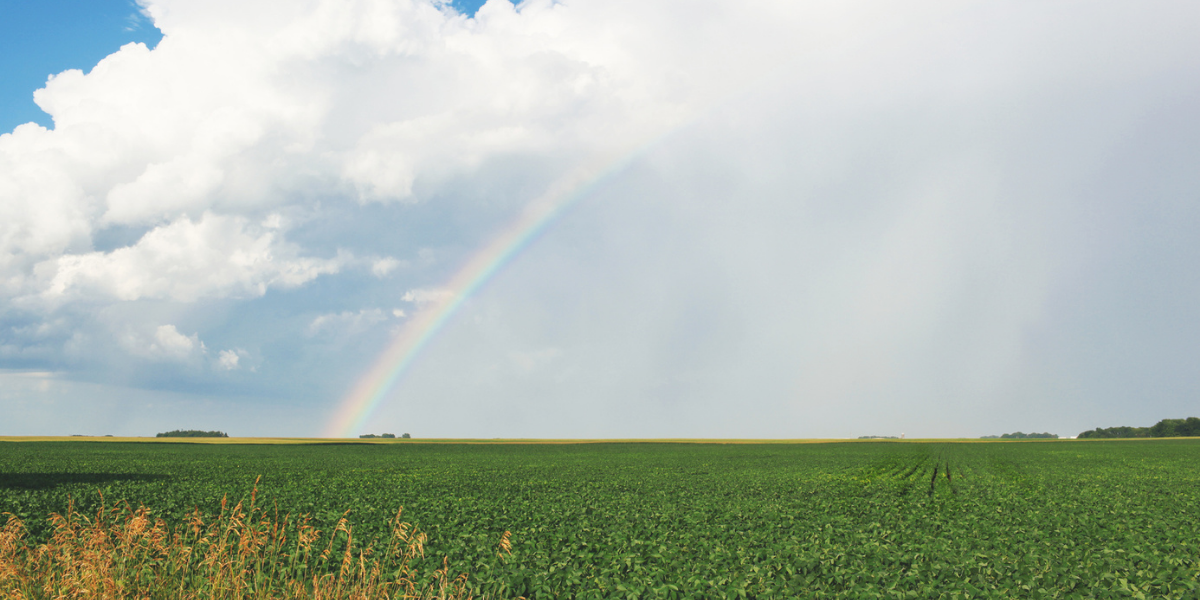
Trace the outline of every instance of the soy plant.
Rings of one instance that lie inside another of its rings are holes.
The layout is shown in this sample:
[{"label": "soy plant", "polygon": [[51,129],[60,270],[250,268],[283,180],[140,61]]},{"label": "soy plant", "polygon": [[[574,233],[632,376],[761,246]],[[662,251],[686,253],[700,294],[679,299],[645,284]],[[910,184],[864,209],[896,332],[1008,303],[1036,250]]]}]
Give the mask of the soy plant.
[{"label": "soy plant", "polygon": [[[33,540],[48,541],[51,531],[33,532],[38,515],[64,511],[69,497],[94,514],[97,491],[150,507],[169,527],[183,524],[197,507],[205,514],[219,514],[222,495],[248,502],[258,472],[282,514],[310,515],[310,526],[331,533],[342,518],[353,522],[354,547],[384,547],[396,505],[405,505],[405,518],[429,535],[424,554],[408,562],[411,579],[429,582],[446,563],[467,574],[463,589],[476,597],[525,598],[1087,597],[1196,597],[1200,531],[1200,441],[1084,442],[1062,441],[949,443],[871,441],[827,444],[681,444],[677,443],[517,444],[373,444],[326,446],[210,446],[106,444],[14,444],[5,447],[7,466],[0,478],[0,511],[23,512]],[[498,552],[495,544],[509,530],[512,554]]]}]

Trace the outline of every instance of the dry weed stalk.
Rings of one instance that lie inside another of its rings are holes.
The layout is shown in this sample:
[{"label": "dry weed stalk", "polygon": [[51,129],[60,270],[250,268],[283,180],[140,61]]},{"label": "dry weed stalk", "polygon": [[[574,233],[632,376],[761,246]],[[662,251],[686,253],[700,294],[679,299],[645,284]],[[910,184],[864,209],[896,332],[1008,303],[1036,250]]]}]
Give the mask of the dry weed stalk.
[{"label": "dry weed stalk", "polygon": [[240,502],[228,509],[223,498],[219,516],[208,522],[198,510],[174,531],[144,507],[133,508],[125,502],[108,509],[102,504],[93,520],[76,512],[71,502],[65,515],[51,515],[53,535],[45,545],[29,545],[25,524],[11,513],[0,531],[0,599],[208,599],[212,600],[255,599],[469,599],[465,575],[451,579],[446,561],[429,582],[416,581],[408,565],[423,554],[426,535],[402,520],[400,510],[391,521],[391,534],[383,551],[353,548],[353,528],[344,514],[321,551],[313,547],[323,537],[306,516],[295,521],[257,506],[257,480],[247,508]]}]

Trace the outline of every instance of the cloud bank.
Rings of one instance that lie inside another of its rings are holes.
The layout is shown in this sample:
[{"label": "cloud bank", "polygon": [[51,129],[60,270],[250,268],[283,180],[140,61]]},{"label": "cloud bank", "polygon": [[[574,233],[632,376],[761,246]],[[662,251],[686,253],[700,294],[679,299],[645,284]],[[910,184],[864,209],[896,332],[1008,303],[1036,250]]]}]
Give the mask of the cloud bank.
[{"label": "cloud bank", "polygon": [[1200,324],[1193,309],[1125,310],[1191,291],[1181,258],[1197,254],[1197,244],[1168,232],[1193,221],[1197,77],[1196,9],[1179,3],[1010,3],[1000,7],[939,2],[742,3],[489,1],[471,19],[431,0],[304,2],[148,0],[142,4],[165,38],[154,48],[126,45],[89,70],[58,73],[33,98],[55,120],[52,130],[28,123],[0,136],[0,354],[4,365],[81,380],[190,393],[290,397],[317,423],[402,321],[436,298],[454,270],[537,197],[582,164],[638,156],[553,228],[464,309],[379,418],[443,424],[450,413],[480,416],[445,435],[866,435],[903,422],[910,432],[951,433],[1039,405],[1039,424],[1013,423],[1008,429],[1074,427],[1085,409],[1126,417],[1120,396],[1145,377],[1162,382],[1162,412],[1193,389],[1164,350],[1154,361],[1121,360],[1113,344],[1191,352],[1191,344],[1162,329],[1158,319]]}]

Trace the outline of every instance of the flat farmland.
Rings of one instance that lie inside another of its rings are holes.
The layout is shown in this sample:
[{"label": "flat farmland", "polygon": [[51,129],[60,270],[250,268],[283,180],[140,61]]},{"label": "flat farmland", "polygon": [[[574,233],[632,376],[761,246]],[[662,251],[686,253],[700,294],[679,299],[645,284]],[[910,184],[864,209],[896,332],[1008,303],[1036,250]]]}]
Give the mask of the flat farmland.
[{"label": "flat farmland", "polygon": [[[1200,439],[1142,441],[746,443],[481,443],[209,444],[119,441],[0,441],[0,509],[25,521],[34,540],[49,537],[48,514],[65,512],[71,501],[82,514],[119,501],[145,506],[169,523],[182,523],[193,510],[217,514],[223,501],[247,500],[258,478],[257,502],[285,514],[310,515],[317,528],[329,532],[344,514],[353,525],[354,543],[365,548],[386,535],[396,510],[430,536],[417,570],[430,574],[447,562],[453,573],[467,573],[474,594],[497,598],[773,598],[807,597],[918,598],[1199,597],[1200,589]],[[496,550],[505,531],[511,532],[511,556]]]}]

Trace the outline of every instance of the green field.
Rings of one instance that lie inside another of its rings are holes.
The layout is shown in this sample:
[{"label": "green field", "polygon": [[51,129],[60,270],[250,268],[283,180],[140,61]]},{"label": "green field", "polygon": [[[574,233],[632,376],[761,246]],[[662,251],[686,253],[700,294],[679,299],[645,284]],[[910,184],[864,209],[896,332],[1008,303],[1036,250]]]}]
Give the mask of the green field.
[{"label": "green field", "polygon": [[[349,509],[356,542],[364,545],[383,532],[397,508],[430,535],[425,558],[417,567],[431,573],[446,556],[453,570],[468,573],[473,589],[493,598],[772,598],[805,597],[905,598],[1200,597],[1200,439],[958,443],[914,442],[859,442],[808,444],[627,443],[561,444],[222,444],[55,441],[0,442],[0,509],[25,519],[35,536],[46,536],[45,515],[65,510],[70,497],[84,513],[119,499],[151,508],[154,514],[176,523],[194,508],[217,513],[223,496],[246,498],[260,474],[259,499],[287,514],[310,514],[325,531]],[[495,549],[504,531],[512,531],[513,555],[502,560]]]}]

